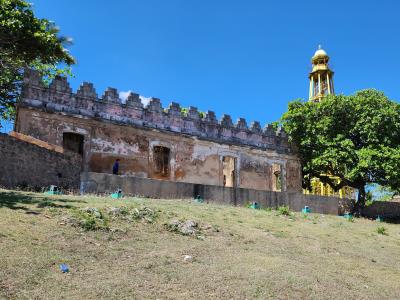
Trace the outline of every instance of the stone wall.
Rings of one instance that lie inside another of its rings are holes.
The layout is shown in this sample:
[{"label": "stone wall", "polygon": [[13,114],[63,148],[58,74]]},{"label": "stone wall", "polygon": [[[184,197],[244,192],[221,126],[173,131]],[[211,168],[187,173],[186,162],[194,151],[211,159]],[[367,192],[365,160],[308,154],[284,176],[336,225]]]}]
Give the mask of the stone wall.
[{"label": "stone wall", "polygon": [[125,103],[121,103],[118,92],[115,88],[108,88],[99,99],[92,83],[84,82],[75,94],[73,93],[65,77],[56,77],[48,88],[43,86],[37,72],[27,70],[24,82],[24,86],[20,106],[32,107],[49,112],[59,112],[80,117],[92,118],[112,121],[119,124],[132,125],[147,128],[154,128],[191,135],[203,139],[210,140],[220,143],[226,143],[244,145],[248,145],[262,149],[272,149],[282,153],[288,153],[292,151],[285,133],[282,129],[275,130],[272,125],[266,125],[263,130],[258,120],[253,122],[248,126],[247,121],[240,117],[234,125],[230,116],[225,113],[219,121],[214,112],[208,111],[204,115],[199,112],[196,107],[191,107],[183,114],[179,103],[173,102],[167,108],[163,108],[159,98],[151,98],[148,105],[144,107],[138,94],[132,93],[128,96]]},{"label": "stone wall", "polygon": [[251,126],[247,126],[247,121],[241,118],[234,125],[229,115],[224,115],[219,122],[211,110],[204,114],[199,112],[193,106],[184,112],[177,103],[171,103],[167,109],[163,108],[159,99],[154,98],[144,107],[138,94],[131,93],[123,104],[119,98],[117,90],[112,88],[107,89],[102,97],[98,98],[93,85],[84,82],[75,94],[64,77],[56,77],[48,87],[44,87],[37,72],[27,71],[25,76],[21,100],[18,104],[15,131],[33,138],[71,150],[75,149],[83,158],[83,172],[111,173],[114,160],[120,159],[120,174],[163,180],[264,190],[277,190],[293,192],[301,190],[301,172],[300,161],[288,142],[286,135],[281,129],[276,130],[269,124],[262,130],[259,122],[253,122]]},{"label": "stone wall", "polygon": [[262,207],[271,207],[276,208],[283,205],[288,205],[293,211],[299,211],[305,206],[309,206],[312,212],[337,215],[339,212],[339,198],[308,195],[299,193],[264,191],[251,189],[237,188],[231,188],[219,186],[187,183],[141,178],[130,176],[122,176],[100,173],[82,173],[81,192],[86,193],[111,193],[121,187],[123,194],[165,199],[192,199],[199,195],[207,202],[213,202],[222,204],[242,206],[249,202],[255,201],[261,204]]},{"label": "stone wall", "polygon": [[32,188],[37,190],[52,185],[56,185],[68,189],[79,189],[79,183],[82,160],[80,156],[73,153],[62,153],[39,146],[5,134],[0,134],[0,186],[7,188],[14,188],[18,187],[25,188]]},{"label": "stone wall", "polygon": [[[111,173],[113,164],[116,159],[120,159],[120,174],[149,178],[214,185],[224,185],[224,157],[230,157],[235,159],[234,179],[236,187],[266,190],[275,190],[273,166],[280,166],[283,191],[301,191],[301,172],[300,163],[296,155],[292,153],[279,153],[275,150],[269,149],[261,149],[243,145],[223,143],[218,143],[208,140],[201,140],[191,135],[167,131],[120,124],[105,120],[99,120],[83,117],[77,117],[53,112],[43,111],[25,107],[19,107],[16,126],[18,132],[55,145],[63,147],[63,138],[65,133],[76,133],[83,137],[83,148],[84,170],[99,173]],[[159,146],[166,147],[170,150],[169,169],[168,174],[160,174],[156,168],[155,147]]]}]

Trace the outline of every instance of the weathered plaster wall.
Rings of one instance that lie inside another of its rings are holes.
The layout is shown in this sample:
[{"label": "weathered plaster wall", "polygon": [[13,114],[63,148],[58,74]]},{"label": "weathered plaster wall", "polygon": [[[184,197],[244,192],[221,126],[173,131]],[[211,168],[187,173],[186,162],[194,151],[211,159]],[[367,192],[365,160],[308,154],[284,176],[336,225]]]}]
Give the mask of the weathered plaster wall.
[{"label": "weathered plaster wall", "polygon": [[39,189],[47,187],[51,185],[57,185],[66,189],[79,189],[82,161],[80,156],[74,153],[62,153],[49,149],[49,147],[42,147],[5,134],[0,134],[0,186],[10,188],[21,187]]},{"label": "weathered plaster wall", "polygon": [[[18,105],[16,125],[16,131],[56,145],[63,146],[63,133],[74,133],[82,136],[69,134],[71,141],[64,140],[64,145],[79,145],[83,139],[81,150],[84,162],[83,171],[110,173],[115,159],[120,158],[120,173],[141,177],[224,186],[224,182],[231,186],[265,190],[278,190],[272,167],[279,166],[283,191],[301,191],[300,186],[301,181],[299,162],[282,130],[275,130],[271,124],[262,129],[259,122],[253,122],[248,128],[246,120],[239,118],[235,125],[229,115],[224,115],[219,122],[212,111],[208,111],[204,116],[199,114],[196,107],[190,107],[187,113],[182,113],[179,103],[171,103],[167,110],[163,108],[159,99],[153,97],[145,108],[136,94],[130,94],[125,104],[121,103],[116,89],[108,88],[99,100],[91,83],[83,83],[76,93],[73,93],[66,79],[58,77],[47,87],[43,86],[37,73],[29,70],[24,80],[22,98]],[[160,150],[164,151],[168,167],[168,173],[163,166],[167,164],[164,159],[160,160]],[[223,161],[225,156],[231,158],[229,165]]]},{"label": "weathered plaster wall", "polygon": [[[263,190],[271,190],[273,186],[272,179],[272,164],[280,164],[283,169],[283,190],[294,191],[300,191],[300,185],[301,179],[297,159],[295,155],[278,153],[273,150],[262,150],[250,147],[216,143],[212,141],[200,140],[195,137],[159,130],[138,128],[85,118],[79,118],[21,107],[18,113],[16,131],[23,133],[56,145],[62,145],[63,133],[68,131],[84,135],[84,170],[102,173],[111,173],[112,166],[116,158],[120,159],[120,173],[128,175],[143,177],[213,185],[223,185],[223,164],[222,160],[224,156],[234,157],[237,163],[236,172],[237,187],[249,188]],[[154,146],[164,146],[170,148],[170,172],[168,177],[161,177],[154,172]],[[286,170],[288,164],[290,169]]]}]

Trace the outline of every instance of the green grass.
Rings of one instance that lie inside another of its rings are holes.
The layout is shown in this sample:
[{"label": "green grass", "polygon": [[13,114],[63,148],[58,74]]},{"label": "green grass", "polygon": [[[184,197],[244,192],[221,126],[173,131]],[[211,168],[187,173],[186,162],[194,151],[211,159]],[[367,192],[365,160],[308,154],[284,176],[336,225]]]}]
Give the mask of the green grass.
[{"label": "green grass", "polygon": [[383,235],[388,235],[386,228],[382,226],[381,226],[377,228],[377,233]]},{"label": "green grass", "polygon": [[[196,203],[188,200],[163,200],[132,198],[114,199],[104,197],[82,196],[46,196],[42,194],[0,190],[0,298],[25,299],[258,299],[398,299],[400,294],[400,225],[385,223],[385,235],[378,233],[376,221],[355,218],[351,223],[341,217],[289,212],[289,217],[281,212]],[[193,220],[197,222],[199,232],[195,235],[187,236],[169,230],[168,225],[172,220]],[[58,268],[61,263],[69,264],[70,272],[63,275]],[[100,215],[85,211],[86,207],[98,208]],[[112,214],[110,207],[122,207],[119,214]],[[191,255],[194,259],[190,263],[183,260],[184,255]]]}]

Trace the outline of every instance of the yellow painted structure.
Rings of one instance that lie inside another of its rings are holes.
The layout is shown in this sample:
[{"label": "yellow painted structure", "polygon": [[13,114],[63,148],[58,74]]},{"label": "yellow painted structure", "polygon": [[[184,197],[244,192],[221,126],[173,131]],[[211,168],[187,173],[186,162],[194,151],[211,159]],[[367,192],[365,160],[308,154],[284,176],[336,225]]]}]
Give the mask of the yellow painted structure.
[{"label": "yellow painted structure", "polygon": [[[312,64],[312,70],[309,74],[310,85],[309,90],[309,101],[320,102],[326,95],[335,94],[333,77],[334,73],[329,67],[329,57],[325,51],[319,46],[318,50],[315,53],[311,60]],[[313,178],[311,181],[311,191],[307,190],[302,191],[306,194],[310,194],[327,196],[331,196],[354,199],[356,196],[356,190],[350,187],[344,187],[336,192],[327,184],[322,183],[318,178]],[[330,178],[338,182],[339,182],[339,178],[333,176]]]},{"label": "yellow painted structure", "polygon": [[330,69],[328,64],[329,60],[329,57],[325,51],[319,45],[319,49],[317,50],[312,58],[312,70],[309,75],[310,83],[309,96],[309,100],[319,102],[325,96],[330,94],[334,94],[334,90],[333,79],[334,72]]}]

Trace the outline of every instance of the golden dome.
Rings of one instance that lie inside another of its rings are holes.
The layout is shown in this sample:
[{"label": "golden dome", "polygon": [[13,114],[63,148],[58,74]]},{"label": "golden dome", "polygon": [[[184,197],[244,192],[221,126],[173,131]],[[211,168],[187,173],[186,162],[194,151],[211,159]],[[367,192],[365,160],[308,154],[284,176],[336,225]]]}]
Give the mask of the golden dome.
[{"label": "golden dome", "polygon": [[321,48],[321,44],[320,46],[319,44],[318,49],[315,53],[313,57],[313,58],[320,57],[326,57],[328,56],[326,52],[326,51]]},{"label": "golden dome", "polygon": [[327,56],[327,52],[326,54],[325,50],[321,49],[319,49],[315,52],[314,57],[317,56]]},{"label": "golden dome", "polygon": [[319,45],[318,49],[315,53],[311,60],[313,64],[327,64],[329,60],[329,56],[327,55],[326,51],[321,48],[321,45]]}]

